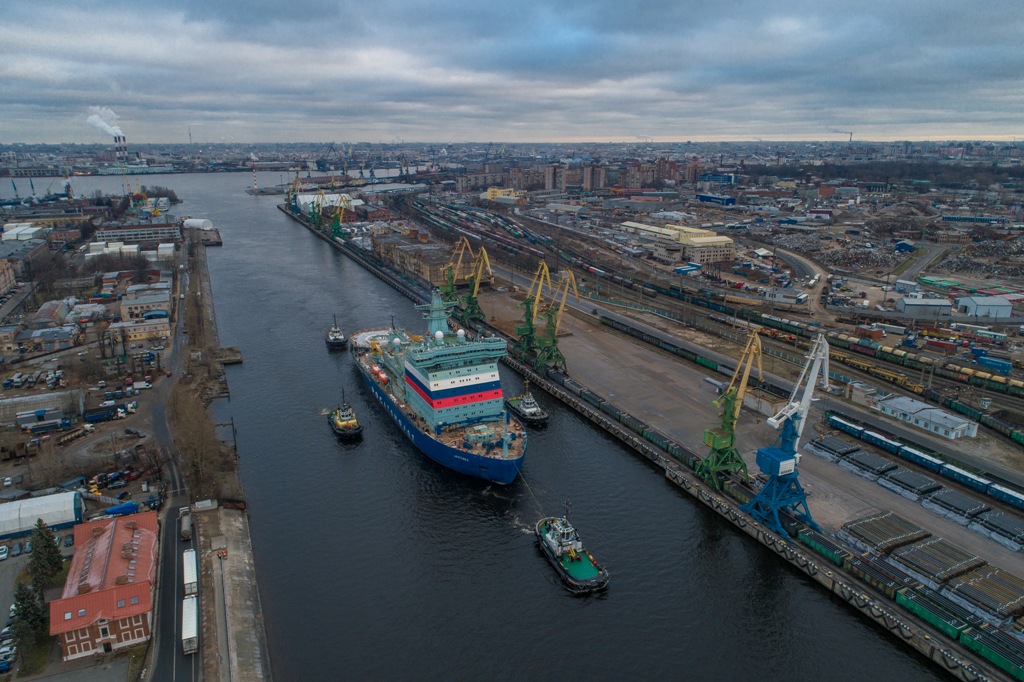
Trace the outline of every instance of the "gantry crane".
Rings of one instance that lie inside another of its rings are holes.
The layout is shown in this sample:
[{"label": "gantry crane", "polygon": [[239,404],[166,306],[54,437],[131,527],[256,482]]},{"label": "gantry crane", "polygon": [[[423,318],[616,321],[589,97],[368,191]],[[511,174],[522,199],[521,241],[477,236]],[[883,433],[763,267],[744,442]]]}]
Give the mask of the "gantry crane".
[{"label": "gantry crane", "polygon": [[543,334],[536,341],[537,357],[535,363],[536,368],[552,365],[565,372],[565,359],[558,347],[557,336],[570,288],[578,304],[580,300],[573,271],[566,271],[562,280],[557,289],[553,294],[551,302],[541,313],[547,322]]},{"label": "gantry crane", "polygon": [[473,267],[467,278],[469,282],[469,291],[461,298],[463,305],[462,320],[465,325],[470,326],[473,321],[487,319],[477,299],[480,283],[484,277],[485,271],[490,281],[493,281],[493,274],[487,253],[482,244],[477,252]]},{"label": "gantry crane", "polygon": [[716,490],[720,490],[722,485],[721,474],[729,472],[737,472],[742,476],[743,482],[747,482],[747,465],[737,450],[735,444],[735,429],[742,407],[752,366],[756,360],[759,381],[763,380],[762,359],[762,351],[759,333],[756,329],[751,331],[748,341],[729,384],[713,404],[722,408],[720,427],[704,430],[704,443],[711,448],[707,456],[700,462],[695,471],[698,475]]},{"label": "gantry crane", "polygon": [[553,291],[550,274],[546,261],[541,261],[538,267],[524,300],[518,305],[524,309],[523,321],[515,325],[517,340],[513,347],[513,351],[521,357],[527,358],[536,351],[536,329],[535,325],[537,313],[542,297],[544,287],[546,283],[549,293]]},{"label": "gantry crane", "polygon": [[768,478],[761,490],[751,501],[740,507],[756,520],[788,540],[789,535],[781,523],[779,512],[786,512],[815,529],[821,529],[811,517],[806,498],[806,494],[799,482],[797,468],[800,458],[798,450],[800,437],[807,418],[818,373],[822,374],[821,385],[824,390],[829,390],[829,346],[823,335],[819,334],[812,346],[789,401],[777,414],[766,421],[774,428],[782,427],[781,433],[773,445],[758,449],[756,460],[758,467]]}]

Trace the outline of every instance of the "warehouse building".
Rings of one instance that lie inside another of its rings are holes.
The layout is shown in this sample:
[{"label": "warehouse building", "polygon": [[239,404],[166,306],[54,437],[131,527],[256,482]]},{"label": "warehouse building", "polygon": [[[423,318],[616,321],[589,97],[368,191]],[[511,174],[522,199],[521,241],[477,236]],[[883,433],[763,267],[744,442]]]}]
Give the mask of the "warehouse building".
[{"label": "warehouse building", "polygon": [[946,299],[901,298],[896,301],[896,311],[904,317],[922,320],[949,320],[952,315],[952,303]]},{"label": "warehouse building", "polygon": [[910,397],[892,395],[877,402],[875,408],[883,413],[904,422],[951,440],[966,437],[974,438],[977,434],[978,427],[977,423]]},{"label": "warehouse building", "polygon": [[999,296],[968,296],[956,298],[956,309],[959,314],[977,318],[1000,319],[1005,319],[1012,316],[1012,305],[1006,298]]},{"label": "warehouse building", "polygon": [[63,529],[81,523],[85,509],[84,502],[79,492],[65,492],[0,504],[0,540],[4,540],[29,535],[39,519],[53,530]]}]

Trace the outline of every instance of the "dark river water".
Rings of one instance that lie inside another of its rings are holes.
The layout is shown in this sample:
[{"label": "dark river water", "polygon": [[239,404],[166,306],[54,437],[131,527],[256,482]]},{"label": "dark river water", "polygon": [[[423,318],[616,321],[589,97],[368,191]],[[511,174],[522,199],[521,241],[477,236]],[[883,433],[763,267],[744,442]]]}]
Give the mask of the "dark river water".
[{"label": "dark river water", "polygon": [[[322,337],[335,312],[346,331],[395,322],[418,331],[422,326],[412,303],[274,208],[281,198],[245,195],[249,174],[145,177],[144,183],[173,187],[185,201],[172,212],[210,219],[223,235],[224,247],[208,251],[221,343],[242,347],[244,364],[228,368],[231,400],[216,407],[218,418],[234,417],[274,677],[278,680],[624,680],[629,679],[906,681],[938,678],[936,670],[669,484],[656,470],[543,394],[538,397],[553,416],[548,430],[532,433],[521,478],[508,487],[493,486],[446,471],[417,453],[371,398],[347,354],[327,354]],[[533,543],[532,524],[542,513],[559,513],[567,498],[586,545],[613,575],[607,594],[577,598],[565,590]],[[365,426],[363,442],[344,446],[335,439],[323,414],[338,401],[342,388]],[[118,178],[75,179],[75,192],[116,191]],[[521,390],[521,378],[503,368],[506,392]],[[261,184],[280,183],[279,174],[263,174]]]}]

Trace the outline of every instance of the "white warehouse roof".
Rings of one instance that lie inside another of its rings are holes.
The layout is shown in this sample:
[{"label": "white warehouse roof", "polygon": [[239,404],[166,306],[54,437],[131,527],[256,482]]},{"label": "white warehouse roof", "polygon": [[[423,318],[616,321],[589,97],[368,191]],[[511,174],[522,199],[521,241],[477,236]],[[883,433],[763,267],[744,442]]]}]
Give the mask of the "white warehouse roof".
[{"label": "white warehouse roof", "polygon": [[65,492],[61,493],[0,504],[0,538],[7,538],[25,534],[31,531],[40,518],[47,525],[53,527],[67,526],[81,521],[84,510],[84,503],[79,492]]}]

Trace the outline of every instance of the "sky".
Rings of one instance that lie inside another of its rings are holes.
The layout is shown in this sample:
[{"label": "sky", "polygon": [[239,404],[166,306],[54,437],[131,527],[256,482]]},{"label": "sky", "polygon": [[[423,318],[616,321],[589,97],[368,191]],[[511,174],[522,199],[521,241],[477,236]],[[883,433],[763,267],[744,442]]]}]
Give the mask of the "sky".
[{"label": "sky", "polygon": [[756,140],[868,140],[1024,139],[1024,15],[1019,0],[973,2],[938,0],[732,0],[725,2],[618,0],[361,0],[223,0],[77,0],[73,3],[36,0],[6,3],[0,29],[0,143],[103,143],[118,126],[131,142],[211,142],[594,142]]}]

